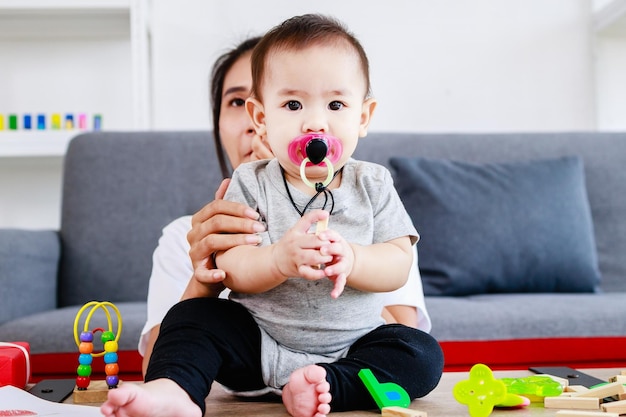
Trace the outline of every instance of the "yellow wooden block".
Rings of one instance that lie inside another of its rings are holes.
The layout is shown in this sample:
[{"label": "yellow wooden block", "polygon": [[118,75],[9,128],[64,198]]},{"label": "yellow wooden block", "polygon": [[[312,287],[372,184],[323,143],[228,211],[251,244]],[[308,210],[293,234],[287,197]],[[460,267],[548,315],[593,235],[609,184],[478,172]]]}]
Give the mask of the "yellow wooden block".
[{"label": "yellow wooden block", "polygon": [[106,381],[102,380],[96,381],[91,381],[89,387],[85,390],[80,390],[77,388],[74,389],[73,396],[73,400],[75,404],[93,403],[102,403],[107,400],[108,393],[110,389],[107,387]]},{"label": "yellow wooden block", "polygon": [[561,417],[619,417],[618,413],[608,413],[600,411],[587,411],[565,410],[560,410],[556,412],[556,416]]},{"label": "yellow wooden block", "polygon": [[623,384],[626,384],[626,375],[616,375],[614,376],[609,378],[609,382],[619,382]]},{"label": "yellow wooden block", "polygon": [[572,385],[565,387],[564,391],[566,392],[577,393],[589,391],[589,388],[581,385]]},{"label": "yellow wooden block", "polygon": [[626,392],[625,388],[623,384],[618,382],[612,382],[593,388],[588,391],[575,394],[575,397],[589,397],[604,398],[612,396],[616,396]]},{"label": "yellow wooden block", "polygon": [[601,409],[606,412],[611,412],[621,414],[626,414],[626,400],[622,400],[620,401],[616,401],[604,403],[601,405]]},{"label": "yellow wooden block", "polygon": [[545,397],[544,402],[544,407],[552,409],[574,409],[597,410],[600,408],[600,398],[590,397],[556,396],[558,397]]},{"label": "yellow wooden block", "polygon": [[389,407],[382,407],[382,417],[427,417],[427,412],[423,411],[394,406]]},{"label": "yellow wooden block", "polygon": [[328,226],[329,220],[327,217],[326,219],[318,221],[316,225],[315,234],[318,235],[322,232],[328,229]]}]

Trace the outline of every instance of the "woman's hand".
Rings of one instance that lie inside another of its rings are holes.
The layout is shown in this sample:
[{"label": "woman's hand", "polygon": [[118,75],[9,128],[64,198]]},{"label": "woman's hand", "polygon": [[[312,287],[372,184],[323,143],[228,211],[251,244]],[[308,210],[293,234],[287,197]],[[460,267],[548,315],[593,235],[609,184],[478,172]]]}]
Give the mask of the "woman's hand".
[{"label": "woman's hand", "polygon": [[190,246],[189,255],[195,272],[182,298],[207,297],[217,296],[224,288],[223,281],[225,277],[224,271],[216,268],[213,257],[214,252],[227,250],[235,246],[244,245],[258,245],[262,239],[256,234],[265,230],[264,224],[257,221],[259,216],[257,212],[243,204],[222,200],[230,182],[226,178],[221,184],[215,195],[215,200],[207,204],[192,217],[192,227],[186,236]]}]

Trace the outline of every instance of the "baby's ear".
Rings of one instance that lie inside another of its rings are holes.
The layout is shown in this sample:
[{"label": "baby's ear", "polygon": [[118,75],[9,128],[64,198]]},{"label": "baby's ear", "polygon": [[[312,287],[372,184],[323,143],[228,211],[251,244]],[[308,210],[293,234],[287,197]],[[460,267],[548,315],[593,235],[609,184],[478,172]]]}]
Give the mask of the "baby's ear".
[{"label": "baby's ear", "polygon": [[377,101],[373,98],[369,98],[363,102],[359,132],[359,137],[365,137],[367,134],[369,125],[377,105]]},{"label": "baby's ear", "polygon": [[264,108],[261,102],[254,98],[250,97],[245,101],[246,110],[253,123],[255,130],[257,135],[262,136],[266,135],[266,131],[265,118]]}]

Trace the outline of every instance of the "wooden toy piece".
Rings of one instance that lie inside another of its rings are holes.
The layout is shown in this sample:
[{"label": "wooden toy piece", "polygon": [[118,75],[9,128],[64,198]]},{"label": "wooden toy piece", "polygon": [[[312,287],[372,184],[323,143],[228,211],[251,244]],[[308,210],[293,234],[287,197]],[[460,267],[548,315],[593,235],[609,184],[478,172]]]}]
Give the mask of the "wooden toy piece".
[{"label": "wooden toy piece", "polygon": [[600,411],[587,411],[565,410],[560,410],[556,412],[556,416],[561,417],[619,417],[619,414],[615,413],[608,413]]},{"label": "wooden toy piece", "polygon": [[427,417],[427,412],[423,411],[410,409],[396,406],[389,407],[382,407],[382,417]]},{"label": "wooden toy piece", "polygon": [[115,339],[115,334],[111,331],[107,331],[102,333],[102,341],[104,345],[104,354],[103,356],[105,364],[106,381],[109,388],[116,388],[118,384],[119,380],[118,374],[119,370],[117,350],[118,350],[118,344]]},{"label": "wooden toy piece", "polygon": [[592,388],[588,391],[575,394],[574,398],[575,397],[589,397],[604,398],[619,395],[626,392],[626,390],[623,384],[618,382],[613,382],[605,384]]},{"label": "wooden toy piece", "polygon": [[604,403],[601,405],[601,409],[606,412],[609,412],[621,414],[626,414],[626,400],[622,400],[620,401],[616,401]]},{"label": "wooden toy piece", "polygon": [[621,373],[619,374],[624,375],[626,376],[626,370],[621,370]]},{"label": "wooden toy piece", "polygon": [[616,375],[609,378],[609,382],[619,382],[623,384],[626,384],[626,375]]},{"label": "wooden toy piece", "polygon": [[315,235],[319,235],[322,232],[328,229],[328,218],[326,218],[326,219],[318,221],[316,225],[315,234]]},{"label": "wooden toy piece", "polygon": [[364,384],[372,397],[381,410],[386,407],[397,406],[406,408],[410,405],[411,400],[407,392],[400,385],[390,382],[380,383],[373,374],[371,370],[366,368],[359,371],[358,376]]},{"label": "wooden toy piece", "polygon": [[589,391],[589,388],[581,385],[572,385],[565,387],[564,391],[567,393],[577,393]]},{"label": "wooden toy piece", "polygon": [[490,368],[483,364],[475,364],[470,370],[469,379],[458,382],[453,388],[453,397],[460,403],[468,406],[470,416],[475,417],[486,417],[490,415],[495,405],[502,403],[505,399],[507,393],[507,389],[503,381],[495,379]]},{"label": "wooden toy piece", "polygon": [[79,364],[77,371],[76,385],[78,390],[85,390],[89,385],[91,380],[90,377],[92,370],[91,366],[93,359],[92,352],[93,354],[93,333],[88,331],[80,332],[79,341],[80,339],[79,350],[80,354],[79,357]]},{"label": "wooden toy piece", "polygon": [[[328,226],[329,218],[326,218],[326,219],[318,221],[316,224],[315,234],[316,236],[320,234],[322,232],[328,229]],[[321,269],[323,265],[319,265],[318,264],[317,269]]]},{"label": "wooden toy piece", "polygon": [[544,402],[544,407],[552,409],[574,409],[597,410],[600,408],[600,399],[593,397],[578,397],[558,396],[556,397],[545,397]]},{"label": "wooden toy piece", "polygon": [[[102,403],[107,400],[108,393],[110,389],[106,381],[99,380],[97,381],[92,381],[89,385],[87,389],[80,390],[75,387],[73,394],[73,400],[75,404],[96,403]],[[121,386],[121,381],[119,383]]]},{"label": "wooden toy piece", "polygon": [[[122,319],[118,308],[110,302],[102,302],[92,301],[85,304],[76,315],[74,323],[74,339],[80,353],[78,360],[79,364],[77,369],[76,386],[75,392],[88,391],[92,385],[90,377],[92,369],[92,362],[94,357],[104,357],[107,389],[117,388],[119,381],[119,369],[117,352],[118,348],[118,342],[122,329]],[[101,308],[106,315],[109,331],[102,328],[89,330],[89,324],[94,312]],[[93,395],[89,394],[75,396],[78,402],[101,402],[106,400],[106,391],[103,396],[96,391]],[[104,348],[102,352],[94,353],[93,335],[97,332],[102,332],[101,340]],[[113,326],[111,316],[108,307],[112,308],[117,316],[117,334],[112,331]],[[80,320],[84,312],[91,307],[85,320],[83,331],[79,333],[78,329]]]}]

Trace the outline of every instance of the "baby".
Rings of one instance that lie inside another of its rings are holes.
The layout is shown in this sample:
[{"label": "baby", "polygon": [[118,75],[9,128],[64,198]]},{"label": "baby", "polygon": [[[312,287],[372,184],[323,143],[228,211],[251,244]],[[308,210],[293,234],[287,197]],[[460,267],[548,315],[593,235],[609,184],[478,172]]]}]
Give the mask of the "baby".
[{"label": "baby", "polygon": [[[205,399],[214,380],[242,395],[281,394],[286,409],[293,417],[324,417],[330,412],[377,407],[357,373],[364,368],[370,369],[379,380],[399,384],[414,398],[425,395],[437,385],[444,364],[440,346],[426,333],[401,325],[385,325],[380,313],[383,306],[380,294],[403,286],[413,260],[411,245],[419,238],[395,190],[389,172],[382,166],[351,159],[359,138],[365,136],[377,102],[370,95],[368,59],[359,42],[337,21],[320,15],[304,15],[287,20],[264,36],[252,54],[253,91],[245,106],[259,136],[264,137],[276,158],[241,165],[234,174],[225,198],[255,207],[268,226],[261,246],[238,246],[216,256],[216,264],[227,273],[225,284],[232,290],[230,300],[204,299],[187,300],[174,306],[164,319],[143,386],[126,384],[111,392],[101,411],[107,416],[202,416],[205,411]],[[317,233],[310,233],[317,223]]]}]

